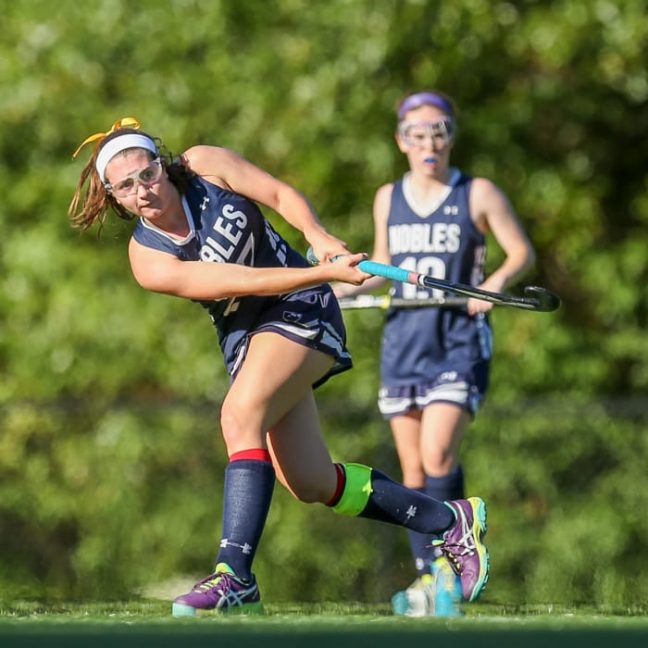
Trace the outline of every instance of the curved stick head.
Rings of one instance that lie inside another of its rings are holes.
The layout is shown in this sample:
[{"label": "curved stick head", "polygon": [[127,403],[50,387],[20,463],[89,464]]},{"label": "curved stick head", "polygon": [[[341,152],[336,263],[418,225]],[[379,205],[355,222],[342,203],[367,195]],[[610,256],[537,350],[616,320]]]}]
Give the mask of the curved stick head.
[{"label": "curved stick head", "polygon": [[547,312],[553,311],[559,308],[561,301],[557,295],[546,289],[538,286],[528,286],[524,288],[525,301],[526,300],[533,303],[532,310]]}]

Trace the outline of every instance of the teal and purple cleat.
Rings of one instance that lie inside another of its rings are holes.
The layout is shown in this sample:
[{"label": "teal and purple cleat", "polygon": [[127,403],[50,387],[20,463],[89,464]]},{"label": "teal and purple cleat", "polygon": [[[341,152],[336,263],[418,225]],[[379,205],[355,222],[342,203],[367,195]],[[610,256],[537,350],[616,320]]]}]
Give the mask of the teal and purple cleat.
[{"label": "teal and purple cleat", "polygon": [[248,581],[238,578],[227,564],[219,562],[214,573],[198,582],[191,591],[176,598],[173,604],[172,613],[174,617],[196,616],[199,612],[213,612],[247,614],[256,613],[263,611],[259,590],[254,576]]},{"label": "teal and purple cleat", "polygon": [[445,503],[455,512],[456,522],[443,535],[443,541],[440,547],[443,553],[447,557],[454,572],[460,577],[463,599],[467,601],[474,601],[478,598],[485,587],[489,576],[489,553],[482,540],[487,531],[487,517],[486,504],[479,498],[473,497],[466,500],[453,500]]}]

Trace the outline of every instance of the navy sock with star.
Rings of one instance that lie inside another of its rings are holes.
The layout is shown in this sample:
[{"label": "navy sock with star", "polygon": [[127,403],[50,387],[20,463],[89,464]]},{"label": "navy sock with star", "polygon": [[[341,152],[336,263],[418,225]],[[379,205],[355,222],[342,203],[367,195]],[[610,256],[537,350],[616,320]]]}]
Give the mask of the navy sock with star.
[{"label": "navy sock with star", "polygon": [[[458,465],[447,475],[440,477],[427,476],[424,491],[428,496],[440,501],[464,499],[464,477],[462,466]],[[422,575],[429,572],[429,565],[437,556],[431,542],[430,535],[408,530],[408,538],[418,574]]]},{"label": "navy sock with star", "polygon": [[428,540],[431,534],[443,533],[455,520],[455,516],[452,510],[442,502],[432,498],[417,490],[408,488],[401,484],[396,482],[378,470],[372,469],[371,474],[371,483],[372,491],[365,508],[359,515],[363,517],[399,525],[412,530],[427,534]]}]

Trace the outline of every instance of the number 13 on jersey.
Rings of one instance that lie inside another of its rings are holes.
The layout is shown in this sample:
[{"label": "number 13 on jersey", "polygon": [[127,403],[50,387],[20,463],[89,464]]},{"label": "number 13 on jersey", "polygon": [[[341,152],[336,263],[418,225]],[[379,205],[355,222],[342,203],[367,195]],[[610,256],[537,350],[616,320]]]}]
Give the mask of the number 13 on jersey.
[{"label": "number 13 on jersey", "polygon": [[[408,271],[412,271],[424,275],[430,276],[436,279],[446,280],[446,265],[442,259],[432,256],[422,257],[418,259],[418,263],[416,257],[411,256],[405,258],[398,267]],[[404,283],[402,287],[403,298],[408,299],[422,299],[430,296],[434,299],[441,299],[444,295],[444,291],[436,289],[428,290],[412,284]]]}]

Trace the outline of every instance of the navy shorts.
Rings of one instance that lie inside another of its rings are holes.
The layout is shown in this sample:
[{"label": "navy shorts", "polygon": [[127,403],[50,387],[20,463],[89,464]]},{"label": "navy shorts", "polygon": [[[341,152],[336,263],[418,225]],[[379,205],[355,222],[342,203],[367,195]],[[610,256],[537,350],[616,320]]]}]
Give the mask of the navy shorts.
[{"label": "navy shorts", "polygon": [[440,373],[431,381],[407,385],[381,385],[378,400],[378,406],[383,418],[389,419],[395,416],[403,415],[411,411],[420,411],[434,403],[449,403],[457,405],[474,416],[477,412],[484,398],[488,386],[489,360],[477,362],[472,368],[465,370],[445,370]]},{"label": "navy shorts", "polygon": [[262,312],[254,327],[242,339],[228,368],[233,381],[245,357],[251,337],[260,332],[274,332],[294,342],[322,352],[334,358],[334,364],[327,374],[312,386],[317,387],[334,375],[352,368],[352,357],[346,347],[346,332],[339,305],[329,286],[323,285],[287,294],[283,296]]}]

